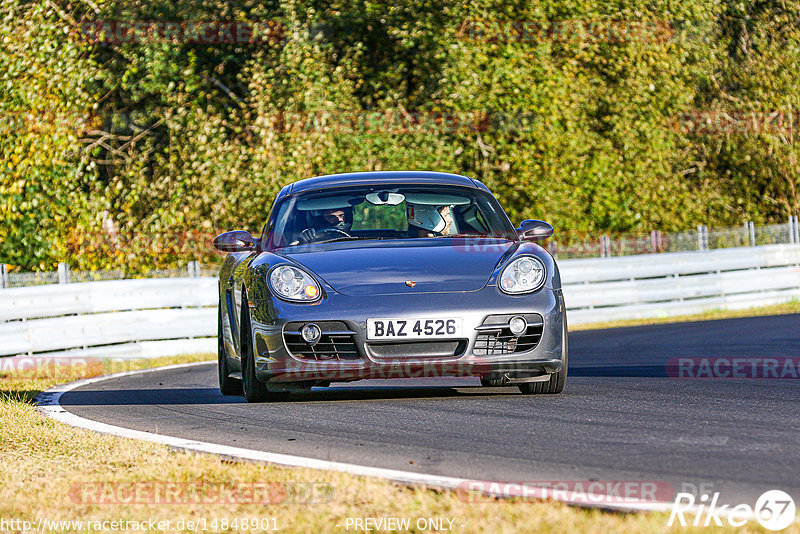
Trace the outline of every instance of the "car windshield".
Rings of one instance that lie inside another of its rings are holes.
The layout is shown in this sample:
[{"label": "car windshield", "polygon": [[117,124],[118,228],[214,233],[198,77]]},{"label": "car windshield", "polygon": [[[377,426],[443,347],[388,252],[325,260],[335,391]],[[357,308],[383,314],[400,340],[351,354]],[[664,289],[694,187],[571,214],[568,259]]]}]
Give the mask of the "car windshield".
[{"label": "car windshield", "polygon": [[317,191],[289,197],[278,206],[270,224],[271,234],[270,244],[275,247],[349,240],[388,239],[455,238],[462,237],[516,239],[516,233],[495,198],[481,190],[452,186],[373,186]]}]

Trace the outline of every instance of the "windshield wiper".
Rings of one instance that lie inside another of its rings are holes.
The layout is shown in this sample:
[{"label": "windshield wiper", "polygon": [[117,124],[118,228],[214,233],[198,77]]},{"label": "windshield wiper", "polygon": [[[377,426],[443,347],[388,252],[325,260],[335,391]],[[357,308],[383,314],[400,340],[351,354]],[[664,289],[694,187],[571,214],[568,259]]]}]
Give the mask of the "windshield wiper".
[{"label": "windshield wiper", "polygon": [[360,236],[343,236],[327,240],[310,242],[309,244],[320,244],[337,242],[344,241],[360,240],[375,239],[380,239],[380,238]]},{"label": "windshield wiper", "polygon": [[508,239],[503,237],[479,234],[472,234],[463,233],[459,234],[439,235],[431,236],[433,238],[471,238],[494,239]]}]

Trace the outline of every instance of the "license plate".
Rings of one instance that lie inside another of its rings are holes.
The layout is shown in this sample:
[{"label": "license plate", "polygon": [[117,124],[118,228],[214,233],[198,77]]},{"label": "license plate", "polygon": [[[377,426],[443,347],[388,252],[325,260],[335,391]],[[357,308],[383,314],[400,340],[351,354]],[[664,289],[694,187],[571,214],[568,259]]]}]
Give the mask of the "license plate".
[{"label": "license plate", "polygon": [[463,318],[422,318],[418,319],[367,319],[367,340],[397,339],[434,339],[462,337],[463,327]]}]

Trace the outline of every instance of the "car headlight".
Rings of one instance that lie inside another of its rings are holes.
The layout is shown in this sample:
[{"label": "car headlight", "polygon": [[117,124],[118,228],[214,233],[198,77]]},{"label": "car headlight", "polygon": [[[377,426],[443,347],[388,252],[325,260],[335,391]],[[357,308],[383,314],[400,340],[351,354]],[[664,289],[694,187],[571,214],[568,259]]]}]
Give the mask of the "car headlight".
[{"label": "car headlight", "polygon": [[498,280],[498,286],[503,292],[511,294],[519,294],[532,292],[540,288],[544,283],[546,275],[546,270],[544,264],[538,259],[531,256],[524,256],[516,259],[511,262],[502,270]]},{"label": "car headlight", "polygon": [[269,281],[272,291],[279,297],[283,299],[298,302],[314,302],[320,298],[321,292],[319,285],[313,277],[302,269],[284,264],[273,269],[269,276]]}]

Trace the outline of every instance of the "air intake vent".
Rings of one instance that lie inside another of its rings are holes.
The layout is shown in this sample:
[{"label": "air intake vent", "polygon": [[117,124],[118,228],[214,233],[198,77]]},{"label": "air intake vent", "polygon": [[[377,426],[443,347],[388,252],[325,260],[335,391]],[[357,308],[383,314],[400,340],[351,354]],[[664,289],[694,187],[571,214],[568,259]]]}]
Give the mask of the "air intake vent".
[{"label": "air intake vent", "polygon": [[533,350],[538,344],[541,338],[543,330],[543,321],[541,316],[537,314],[519,314],[519,316],[524,317],[528,324],[526,331],[520,336],[515,336],[509,328],[508,323],[515,314],[506,314],[502,315],[492,315],[487,317],[479,328],[479,333],[473,351],[475,356],[487,356],[519,353]]},{"label": "air intake vent", "polygon": [[329,361],[356,360],[360,359],[355,339],[355,332],[348,329],[345,323],[337,321],[322,321],[314,323],[321,327],[322,333],[320,340],[315,345],[309,345],[302,337],[300,330],[307,323],[301,322],[291,322],[286,324],[284,328],[284,340],[288,351],[296,358],[314,361]]}]

